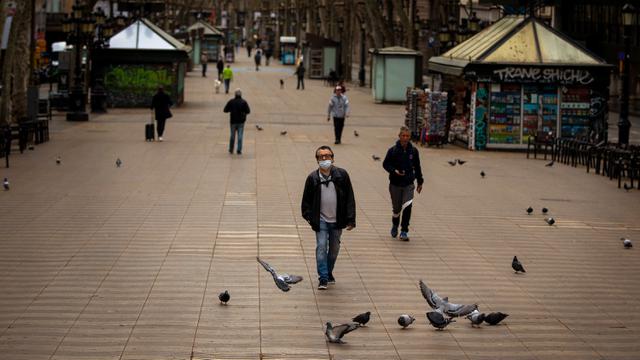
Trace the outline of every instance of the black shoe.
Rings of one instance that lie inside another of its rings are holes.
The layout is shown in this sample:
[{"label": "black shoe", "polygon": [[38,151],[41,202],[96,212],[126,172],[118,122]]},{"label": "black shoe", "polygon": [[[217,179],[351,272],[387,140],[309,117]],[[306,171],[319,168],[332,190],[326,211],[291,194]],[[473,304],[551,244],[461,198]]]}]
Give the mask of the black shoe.
[{"label": "black shoe", "polygon": [[342,143],[338,140],[337,140],[333,143],[336,144],[340,144]]},{"label": "black shoe", "polygon": [[240,155],[243,153],[241,151],[237,151],[237,154]]},{"label": "black shoe", "polygon": [[335,277],[334,279],[333,275],[330,274],[328,277],[328,284],[335,284],[336,282]]},{"label": "black shoe", "polygon": [[327,280],[321,280],[319,281],[318,290],[326,290],[328,286],[328,284]]}]

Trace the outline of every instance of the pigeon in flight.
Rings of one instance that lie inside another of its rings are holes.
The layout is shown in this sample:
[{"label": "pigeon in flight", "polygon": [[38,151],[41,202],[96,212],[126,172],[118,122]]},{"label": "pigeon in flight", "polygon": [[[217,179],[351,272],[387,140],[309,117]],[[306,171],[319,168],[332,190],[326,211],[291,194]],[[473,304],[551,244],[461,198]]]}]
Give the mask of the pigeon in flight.
[{"label": "pigeon in flight", "polygon": [[528,207],[526,210],[527,214],[529,214],[529,215],[533,212],[533,208],[532,207]]},{"label": "pigeon in flight", "polygon": [[257,124],[255,125],[257,130],[260,131],[264,130],[263,129],[259,124]]},{"label": "pigeon in flight", "polygon": [[436,292],[431,289],[421,280],[419,282],[420,289],[423,296],[431,308],[435,310],[444,307],[446,300],[440,297]]},{"label": "pigeon in flight", "polygon": [[369,312],[358,314],[360,315],[355,316],[352,320],[357,323],[361,325],[359,326],[364,326],[370,320],[370,316],[371,312],[367,311]]},{"label": "pigeon in flight", "polygon": [[229,290],[225,290],[225,291],[219,294],[218,297],[221,303],[225,305],[227,304],[227,303],[230,299],[230,295],[228,291]]},{"label": "pigeon in flight", "polygon": [[484,313],[480,313],[478,310],[474,310],[474,311],[466,316],[466,318],[470,320],[471,322],[472,327],[478,326],[483,322],[485,318],[485,314]]},{"label": "pigeon in flight", "polygon": [[552,167],[554,165],[554,161],[552,159],[552,161],[546,164],[545,166],[548,167]]},{"label": "pigeon in flight", "polygon": [[543,207],[541,211],[542,211],[543,214],[547,214],[549,210],[547,209],[549,208]]},{"label": "pigeon in flight", "polygon": [[455,304],[445,301],[444,308],[444,313],[450,317],[460,317],[465,316],[477,310],[478,306],[477,304],[472,304],[468,305],[462,304]]},{"label": "pigeon in flight", "polygon": [[354,136],[357,137],[359,136],[359,134],[355,129],[354,131]]},{"label": "pigeon in flight", "polygon": [[628,185],[626,182],[623,185],[623,186],[625,190],[625,191],[629,192],[628,191],[633,189],[633,187]]},{"label": "pigeon in flight", "polygon": [[525,273],[526,272],[522,264],[517,258],[515,255],[512,261],[512,267],[517,275],[518,271],[519,272]]},{"label": "pigeon in flight", "polygon": [[61,157],[58,155],[56,159],[56,164],[59,165],[61,164]]},{"label": "pigeon in flight", "polygon": [[374,154],[373,153],[372,158],[374,161],[380,161],[381,159],[380,157]]},{"label": "pigeon in flight", "polygon": [[481,171],[480,174],[483,179],[486,175],[484,171]]},{"label": "pigeon in flight", "polygon": [[451,166],[455,166],[456,164],[456,160],[450,161],[451,160],[447,161]]},{"label": "pigeon in flight", "polygon": [[303,280],[303,277],[296,275],[282,274],[278,274],[274,268],[264,261],[257,257],[257,261],[271,274],[277,287],[284,292],[291,290],[289,284],[295,284]]},{"label": "pigeon in flight", "polygon": [[5,177],[3,181],[3,187],[5,191],[8,191],[10,189],[10,185],[8,179],[8,178]]},{"label": "pigeon in flight", "polygon": [[504,313],[498,312],[493,312],[487,315],[486,314],[484,321],[490,325],[496,325],[510,315]]},{"label": "pigeon in flight", "polygon": [[121,167],[122,163],[121,159],[119,158],[118,157],[115,163],[118,168]]},{"label": "pigeon in flight", "polygon": [[398,319],[398,323],[403,329],[408,327],[410,325],[415,321],[415,318],[410,315],[404,314],[402,314]]},{"label": "pigeon in flight", "polygon": [[287,130],[282,130],[280,133],[280,135],[286,135],[287,134]]},{"label": "pigeon in flight", "polygon": [[339,343],[341,344],[345,342],[342,340],[343,336],[350,332],[355,330],[361,326],[354,322],[346,324],[342,324],[333,326],[331,322],[326,322],[325,335],[327,339],[330,343]]},{"label": "pigeon in flight", "polygon": [[[619,239],[623,241],[623,244],[624,248],[628,249],[632,248],[633,245],[630,239],[625,238],[621,238]],[[6,182],[6,177],[5,180]],[[6,189],[8,189],[7,187]]]},{"label": "pigeon in flight", "polygon": [[554,225],[555,221],[553,217],[548,217],[550,218],[546,218],[545,221],[550,226]]},{"label": "pigeon in flight", "polygon": [[456,321],[450,318],[447,318],[441,313],[437,311],[433,311],[431,312],[427,312],[426,314],[427,318],[431,325],[437,329],[438,330],[443,330],[449,323],[454,322]]},{"label": "pigeon in flight", "polygon": [[459,165],[463,165],[467,162],[466,161],[459,159],[457,159],[457,162]]}]

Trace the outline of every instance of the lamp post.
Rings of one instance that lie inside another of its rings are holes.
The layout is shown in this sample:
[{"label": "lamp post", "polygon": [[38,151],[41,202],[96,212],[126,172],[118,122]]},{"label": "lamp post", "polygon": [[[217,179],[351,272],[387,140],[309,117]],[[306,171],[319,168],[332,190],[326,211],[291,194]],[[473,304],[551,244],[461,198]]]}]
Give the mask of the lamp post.
[{"label": "lamp post", "polygon": [[365,86],[365,63],[366,59],[365,44],[365,28],[364,24],[361,24],[360,27],[361,32],[360,35],[360,66],[358,75],[359,83],[360,86],[363,87]]},{"label": "lamp post", "polygon": [[105,14],[102,9],[99,9],[93,16],[95,20],[96,28],[95,32],[97,36],[91,44],[92,72],[91,101],[91,112],[103,113],[107,112],[106,105],[106,99],[107,95],[104,85],[104,70],[103,66],[95,66],[93,61],[95,52],[109,47],[108,39],[113,35],[113,18],[107,19]]},{"label": "lamp post", "polygon": [[87,39],[93,36],[94,26],[94,20],[90,18],[83,18],[84,6],[80,5],[77,0],[72,8],[72,15],[63,21],[63,29],[68,35],[69,43],[73,44],[75,52],[74,83],[71,90],[69,106],[70,112],[68,112],[66,117],[68,121],[88,121],[88,115],[86,112],[86,106],[81,69],[82,56],[81,55],[82,49]]},{"label": "lamp post", "polygon": [[631,124],[628,117],[629,113],[629,83],[630,71],[629,67],[630,63],[630,35],[631,27],[634,23],[635,9],[631,4],[627,3],[622,7],[622,16],[624,32],[624,55],[621,78],[622,84],[622,93],[620,103],[620,109],[618,125],[618,141],[619,145],[627,145],[629,142],[629,137]]}]

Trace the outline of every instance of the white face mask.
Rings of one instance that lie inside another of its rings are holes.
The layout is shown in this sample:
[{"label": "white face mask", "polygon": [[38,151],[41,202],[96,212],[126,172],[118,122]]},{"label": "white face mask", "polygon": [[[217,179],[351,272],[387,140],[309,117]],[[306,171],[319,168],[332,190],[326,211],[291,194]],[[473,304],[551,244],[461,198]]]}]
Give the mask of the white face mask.
[{"label": "white face mask", "polygon": [[320,168],[325,170],[330,168],[332,164],[332,160],[330,160],[326,159],[328,160],[323,160],[318,162]]}]

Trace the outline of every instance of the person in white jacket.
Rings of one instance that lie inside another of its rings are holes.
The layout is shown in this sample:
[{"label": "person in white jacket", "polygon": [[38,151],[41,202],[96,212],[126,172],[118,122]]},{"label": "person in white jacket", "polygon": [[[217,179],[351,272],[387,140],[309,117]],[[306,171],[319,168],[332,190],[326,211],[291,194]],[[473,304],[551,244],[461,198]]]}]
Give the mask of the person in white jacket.
[{"label": "person in white jacket", "polygon": [[349,115],[349,110],[350,110],[348,98],[343,94],[343,88],[340,86],[336,86],[334,93],[329,102],[328,110],[328,114],[327,121],[330,121],[331,116],[333,116],[334,124],[335,144],[341,144],[341,138],[345,120]]}]

